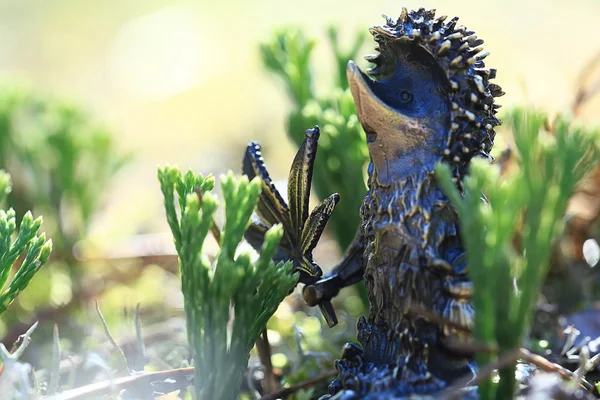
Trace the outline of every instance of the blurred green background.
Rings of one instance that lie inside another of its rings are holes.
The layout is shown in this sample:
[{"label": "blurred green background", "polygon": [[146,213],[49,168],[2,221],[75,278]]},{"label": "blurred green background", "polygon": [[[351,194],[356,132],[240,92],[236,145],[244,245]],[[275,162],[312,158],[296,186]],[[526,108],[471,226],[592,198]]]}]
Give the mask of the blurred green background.
[{"label": "blurred green background", "polygon": [[[285,131],[285,119],[292,106],[281,82],[266,72],[260,58],[259,43],[267,41],[278,27],[298,27],[318,40],[312,62],[318,67],[314,85],[319,94],[331,89],[336,71],[325,29],[331,24],[339,26],[340,43],[350,45],[356,32],[384,22],[382,12],[396,19],[402,6],[436,8],[438,15],[460,16],[460,23],[476,31],[491,53],[485,64],[498,70],[497,82],[507,93],[499,102],[505,106],[529,104],[552,113],[571,110],[577,92],[594,73],[580,74],[600,52],[600,37],[597,32],[600,2],[596,0],[555,1],[551,0],[466,1],[321,1],[285,2],[273,0],[225,1],[108,0],[101,2],[74,0],[0,0],[0,69],[5,81],[24,81],[32,90],[67,99],[88,111],[112,131],[117,153],[132,154],[132,159],[97,194],[99,206],[81,232],[74,259],[61,257],[38,275],[0,325],[0,336],[10,341],[36,318],[43,321],[33,340],[42,347],[51,345],[51,323],[57,321],[65,337],[73,339],[82,331],[87,350],[105,341],[101,326],[92,308],[92,298],[97,297],[115,337],[127,338],[133,334],[131,310],[141,302],[143,322],[162,333],[168,321],[181,331],[183,312],[176,261],[156,176],[156,165],[168,163],[203,174],[240,173],[242,156],[248,141],[259,140],[273,179],[285,181],[295,149]],[[268,331],[275,349],[274,366],[286,366],[289,354],[285,348],[295,346],[293,323],[302,331],[307,352],[339,354],[339,344],[353,337],[356,318],[365,312],[358,296],[345,297],[339,326],[327,331],[317,310],[300,310],[298,294],[282,305]],[[332,237],[324,237],[314,256],[326,271],[340,255]],[[592,124],[600,124],[600,96],[594,97],[577,110],[578,116]],[[155,348],[156,368],[177,367],[181,359],[169,349]],[[47,367],[48,354],[33,346],[30,357]],[[575,205],[584,213],[599,206],[597,198]],[[35,215],[44,214],[49,224],[42,226],[51,236],[56,226],[43,210],[34,210]],[[373,53],[373,43],[369,37],[361,54]],[[498,152],[511,141],[500,134]],[[318,335],[326,330],[331,341],[320,341]],[[77,355],[79,343],[73,344],[72,353]],[[365,60],[357,60],[361,67],[367,66]],[[72,344],[64,343],[67,354]],[[294,379],[303,378],[301,369]],[[144,262],[135,258],[146,254]],[[167,254],[171,257],[150,257]]]},{"label": "blurred green background", "polygon": [[[4,1],[0,1],[0,67],[5,75],[25,77],[37,89],[68,97],[85,106],[114,129],[119,148],[136,153],[136,160],[121,172],[111,186],[104,206],[92,223],[90,235],[115,238],[135,232],[167,232],[154,172],[156,165],[167,162],[204,173],[220,173],[229,169],[238,170],[244,147],[250,139],[260,140],[274,178],[284,179],[294,149],[284,131],[284,119],[289,106],[281,87],[262,68],[257,47],[278,27],[293,25],[302,27],[323,42],[316,49],[315,62],[323,66],[316,78],[316,89],[328,90],[333,67],[325,35],[326,25],[339,24],[348,43],[355,32],[383,22],[382,12],[396,18],[403,4],[396,1],[321,1],[285,2],[272,0],[242,1],[167,1],[151,0],[94,2],[70,0]],[[549,111],[563,110],[572,103],[581,70],[600,50],[600,37],[597,33],[597,19],[600,14],[600,2],[595,0],[553,1],[544,0],[472,1],[426,1],[405,1],[406,6],[436,8],[439,14],[460,16],[460,22],[478,33],[491,53],[487,64],[499,70],[497,81],[508,94],[500,100],[503,105],[530,103]],[[594,99],[581,111],[585,119],[600,122],[600,99]],[[372,45],[368,41],[364,53],[372,52]]]}]

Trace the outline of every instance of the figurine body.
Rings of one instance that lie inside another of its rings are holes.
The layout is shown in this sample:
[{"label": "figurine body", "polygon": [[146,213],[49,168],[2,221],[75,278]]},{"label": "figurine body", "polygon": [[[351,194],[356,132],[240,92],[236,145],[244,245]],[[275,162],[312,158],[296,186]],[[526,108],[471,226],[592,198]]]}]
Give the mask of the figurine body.
[{"label": "figurine body", "polygon": [[[484,67],[481,40],[463,26],[457,26],[457,17],[444,24],[445,17],[434,19],[434,11],[422,9],[409,12],[404,8],[397,22],[388,18],[385,26],[371,28],[379,54],[366,58],[375,65],[366,76],[351,60],[348,65],[348,79],[359,117],[365,132],[371,158],[368,181],[369,189],[361,209],[362,222],[355,239],[341,262],[330,275],[316,281],[317,267],[313,276],[305,277],[304,298],[309,305],[320,305],[330,325],[336,323],[329,301],[342,287],[363,279],[368,292],[370,307],[368,319],[361,318],[358,324],[358,339],[361,345],[347,344],[337,365],[340,376],[330,385],[331,399],[399,399],[418,394],[430,394],[439,391],[455,378],[473,373],[475,368],[468,356],[455,353],[451,344],[469,339],[459,327],[472,328],[474,311],[470,301],[472,287],[467,275],[466,257],[461,242],[457,214],[435,180],[434,167],[443,160],[451,165],[458,186],[473,156],[489,157],[494,135],[494,127],[500,123],[495,114],[494,98],[503,94],[499,86],[489,83],[496,71]],[[440,324],[419,313],[423,308],[441,317],[447,323]]]},{"label": "figurine body", "polygon": [[[363,350],[348,344],[338,365],[340,376],[331,386],[333,393],[343,389],[347,391],[345,398],[399,398],[414,393],[430,393],[438,391],[449,381],[473,371],[468,358],[452,354],[444,346],[444,342],[461,335],[448,326],[440,326],[420,316],[416,310],[424,308],[459,324],[470,327],[474,310],[469,302],[470,284],[466,275],[466,266],[458,235],[456,215],[436,183],[432,170],[423,172],[383,188],[374,176],[369,183],[369,190],[362,212],[362,234],[366,245],[364,255],[364,281],[369,295],[370,311],[368,320],[361,317],[358,326],[358,338]],[[356,392],[356,397],[348,396]]]}]

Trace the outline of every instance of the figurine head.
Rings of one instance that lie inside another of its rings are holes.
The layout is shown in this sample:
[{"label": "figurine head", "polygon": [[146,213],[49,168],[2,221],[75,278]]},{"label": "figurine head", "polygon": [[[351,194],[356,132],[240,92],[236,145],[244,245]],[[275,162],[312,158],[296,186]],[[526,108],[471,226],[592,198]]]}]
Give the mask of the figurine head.
[{"label": "figurine head", "polygon": [[450,164],[457,181],[461,179],[474,155],[488,157],[493,143],[494,127],[501,123],[495,116],[498,105],[494,104],[494,98],[504,94],[499,86],[489,83],[495,76],[495,70],[485,68],[483,60],[489,53],[481,53],[483,41],[463,26],[456,26],[457,17],[444,25],[445,17],[434,19],[434,10],[421,9],[409,12],[404,8],[396,23],[386,16],[386,25],[371,28],[379,54],[365,57],[375,65],[365,74],[350,60],[347,71],[348,79],[361,123],[365,131],[376,178],[381,185],[386,185],[419,171],[432,171],[436,163],[442,160]]}]

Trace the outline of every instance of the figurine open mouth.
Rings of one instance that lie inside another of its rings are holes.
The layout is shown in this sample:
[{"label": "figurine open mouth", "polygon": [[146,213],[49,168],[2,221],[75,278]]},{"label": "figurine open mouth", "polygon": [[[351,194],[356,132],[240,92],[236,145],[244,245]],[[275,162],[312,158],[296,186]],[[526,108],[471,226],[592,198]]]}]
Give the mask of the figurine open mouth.
[{"label": "figurine open mouth", "polygon": [[411,139],[405,135],[408,119],[383,101],[374,91],[375,81],[359,69],[353,61],[349,61],[347,67],[347,77],[357,110],[358,117],[365,132],[370,155],[377,173],[378,179],[382,184],[387,184],[391,177],[390,172],[393,164],[399,157],[398,151],[411,148],[415,145]]},{"label": "figurine open mouth", "polygon": [[366,107],[367,108],[372,111],[372,103],[374,99],[382,105],[380,106],[386,106],[380,102],[369,86],[369,82],[373,80],[367,75],[356,65],[354,61],[350,60],[347,65],[347,77],[357,110],[358,116],[366,132],[367,138],[367,143],[375,143],[377,135],[375,129],[368,129],[371,128],[364,123],[368,120]]},{"label": "figurine open mouth", "polygon": [[359,119],[366,133],[368,144],[373,145],[378,139],[387,135],[392,136],[392,130],[396,130],[405,123],[405,118],[396,110],[387,104],[375,93],[374,88],[376,82],[365,73],[351,60],[347,63],[347,77],[356,107]]}]

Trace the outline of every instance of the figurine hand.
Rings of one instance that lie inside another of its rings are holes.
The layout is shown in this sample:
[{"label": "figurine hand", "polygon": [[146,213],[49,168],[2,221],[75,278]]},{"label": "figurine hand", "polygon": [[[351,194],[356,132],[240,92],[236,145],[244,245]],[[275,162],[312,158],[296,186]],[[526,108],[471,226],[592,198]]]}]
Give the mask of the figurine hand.
[{"label": "figurine hand", "polygon": [[330,300],[338,294],[341,289],[361,281],[363,277],[363,264],[364,242],[361,235],[361,230],[358,229],[354,240],[348,248],[339,264],[325,277],[308,282],[303,291],[303,298],[307,305],[312,306],[319,306],[329,326],[332,327],[337,324],[337,319]]},{"label": "figurine hand", "polygon": [[317,150],[317,144],[320,133],[317,126],[306,131],[304,140],[295,157],[290,170],[288,184],[288,205],[275,187],[268,173],[261,154],[260,147],[257,143],[251,143],[247,149],[243,165],[243,171],[251,180],[258,176],[262,182],[262,190],[256,212],[259,220],[252,223],[245,236],[248,242],[259,250],[265,233],[272,225],[281,224],[284,230],[284,236],[281,241],[277,259],[282,260],[291,260],[294,264],[294,270],[300,274],[300,282],[307,283],[312,282],[322,276],[322,271],[312,258],[312,251],[317,244],[328,220],[335,206],[339,200],[339,194],[334,194],[325,199],[314,209],[309,214],[309,202],[313,168]]},{"label": "figurine hand", "polygon": [[284,236],[281,241],[279,251],[275,257],[276,261],[289,260],[294,263],[294,270],[300,274],[299,281],[311,285],[304,288],[305,293],[315,293],[307,297],[312,300],[307,302],[310,306],[318,305],[330,327],[337,324],[337,318],[329,300],[338,292],[333,293],[333,286],[317,281],[322,275],[321,268],[312,260],[312,253],[339,198],[338,194],[331,195],[309,213],[309,201],[313,167],[316,154],[319,131],[318,126],[306,131],[305,138],[297,153],[290,170],[288,186],[288,206],[272,182],[262,158],[258,143],[251,143],[247,149],[243,165],[244,173],[251,179],[259,176],[262,181],[262,191],[256,211],[258,219],[251,224],[245,235],[246,240],[255,248],[259,250],[267,230],[275,224],[283,224]]},{"label": "figurine hand", "polygon": [[311,284],[306,285],[303,289],[303,297],[306,304],[310,306],[319,306],[329,327],[335,326],[338,322],[336,315],[330,300],[338,294],[341,287],[343,286],[341,280],[337,274],[334,274],[321,279]]}]

